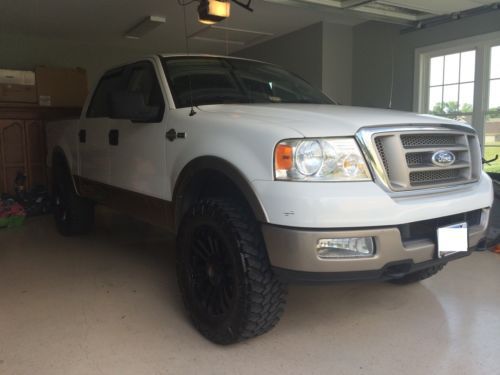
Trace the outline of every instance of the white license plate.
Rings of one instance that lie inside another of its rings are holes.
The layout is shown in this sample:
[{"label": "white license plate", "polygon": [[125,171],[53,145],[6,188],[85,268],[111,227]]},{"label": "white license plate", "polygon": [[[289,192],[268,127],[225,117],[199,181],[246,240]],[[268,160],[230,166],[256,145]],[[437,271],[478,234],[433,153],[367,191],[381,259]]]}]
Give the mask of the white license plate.
[{"label": "white license plate", "polygon": [[468,251],[468,234],[467,223],[465,222],[463,223],[459,223],[445,227],[438,228],[437,232],[438,246],[438,256],[439,258],[459,252],[464,252]]}]

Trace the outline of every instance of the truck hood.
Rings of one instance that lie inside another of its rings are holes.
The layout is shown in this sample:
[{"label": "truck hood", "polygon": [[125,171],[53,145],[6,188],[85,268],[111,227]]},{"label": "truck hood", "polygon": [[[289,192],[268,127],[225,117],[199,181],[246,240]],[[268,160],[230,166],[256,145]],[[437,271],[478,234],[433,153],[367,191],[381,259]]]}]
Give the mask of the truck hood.
[{"label": "truck hood", "polygon": [[206,105],[199,108],[204,112],[208,112],[214,115],[249,121],[263,122],[272,125],[292,129],[306,137],[345,136],[352,136],[362,127],[381,125],[422,124],[452,124],[465,126],[463,123],[431,115],[424,115],[400,111],[336,105],[289,104],[223,104],[219,105]]}]

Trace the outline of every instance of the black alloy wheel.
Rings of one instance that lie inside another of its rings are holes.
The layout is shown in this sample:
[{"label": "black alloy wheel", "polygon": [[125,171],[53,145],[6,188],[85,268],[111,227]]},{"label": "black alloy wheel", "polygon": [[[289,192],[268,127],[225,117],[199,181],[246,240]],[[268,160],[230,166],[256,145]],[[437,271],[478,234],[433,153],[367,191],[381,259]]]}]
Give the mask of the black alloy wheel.
[{"label": "black alloy wheel", "polygon": [[245,205],[238,201],[221,198],[210,198],[199,202],[184,216],[177,238],[177,276],[185,306],[195,327],[208,339],[217,344],[227,345],[263,334],[275,326],[278,322],[284,310],[286,293],[286,287],[274,274],[269,261],[259,225]]}]

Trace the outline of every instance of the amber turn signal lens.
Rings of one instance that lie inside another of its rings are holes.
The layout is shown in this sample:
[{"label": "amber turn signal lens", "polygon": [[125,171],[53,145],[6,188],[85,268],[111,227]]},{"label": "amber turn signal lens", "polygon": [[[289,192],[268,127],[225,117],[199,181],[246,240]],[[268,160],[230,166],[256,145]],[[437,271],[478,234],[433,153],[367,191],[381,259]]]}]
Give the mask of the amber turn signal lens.
[{"label": "amber turn signal lens", "polygon": [[293,166],[293,148],[289,145],[281,144],[277,146],[275,153],[275,166],[277,170],[290,170]]}]

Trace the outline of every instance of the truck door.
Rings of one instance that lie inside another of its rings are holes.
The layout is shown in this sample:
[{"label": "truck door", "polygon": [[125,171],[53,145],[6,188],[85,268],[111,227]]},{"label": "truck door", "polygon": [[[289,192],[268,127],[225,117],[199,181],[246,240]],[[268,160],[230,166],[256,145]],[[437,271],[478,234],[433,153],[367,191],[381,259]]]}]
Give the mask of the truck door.
[{"label": "truck door", "polygon": [[126,90],[129,95],[140,95],[143,99],[145,105],[156,113],[153,117],[147,120],[134,121],[130,119],[125,119],[114,122],[110,130],[113,135],[113,143],[109,146],[110,158],[110,173],[112,185],[128,192],[140,193],[140,195],[155,198],[165,199],[167,178],[166,171],[166,125],[163,119],[165,111],[165,100],[158,78],[158,74],[152,61],[142,61],[128,66],[126,74],[127,78]]},{"label": "truck door", "polygon": [[82,118],[80,122],[80,128],[78,132],[79,155],[78,162],[79,166],[78,170],[79,176],[91,182],[97,182],[106,184],[110,184],[109,135],[110,130],[118,120],[111,119],[111,112],[110,99],[113,92],[123,89],[125,74],[124,76],[125,69],[119,68],[108,72],[102,77],[95,90],[87,111]]}]

